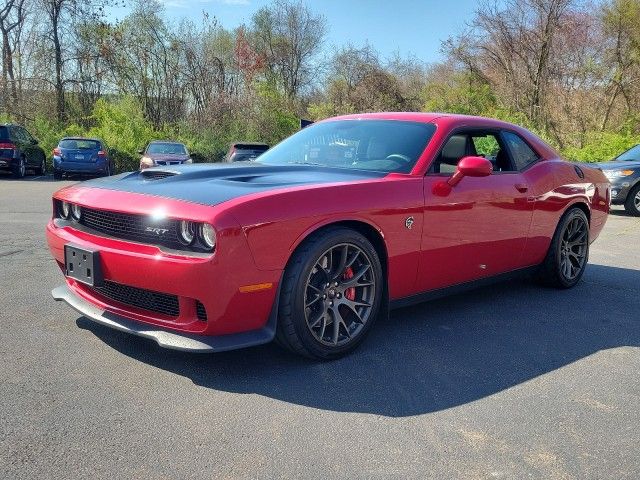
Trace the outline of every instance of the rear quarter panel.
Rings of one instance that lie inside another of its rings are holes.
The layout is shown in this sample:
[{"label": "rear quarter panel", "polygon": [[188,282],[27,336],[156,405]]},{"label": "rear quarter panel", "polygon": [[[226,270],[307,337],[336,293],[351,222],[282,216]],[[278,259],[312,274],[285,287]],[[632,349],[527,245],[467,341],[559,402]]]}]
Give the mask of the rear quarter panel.
[{"label": "rear quarter panel", "polygon": [[577,165],[584,174],[584,178],[580,178],[575,165],[558,159],[552,159],[537,163],[526,171],[525,175],[535,199],[535,207],[525,254],[525,264],[532,265],[541,263],[545,256],[556,228],[561,217],[570,207],[576,204],[581,204],[587,207],[590,218],[590,241],[595,241],[604,226],[609,210],[610,200],[609,183],[601,171],[587,166]]}]

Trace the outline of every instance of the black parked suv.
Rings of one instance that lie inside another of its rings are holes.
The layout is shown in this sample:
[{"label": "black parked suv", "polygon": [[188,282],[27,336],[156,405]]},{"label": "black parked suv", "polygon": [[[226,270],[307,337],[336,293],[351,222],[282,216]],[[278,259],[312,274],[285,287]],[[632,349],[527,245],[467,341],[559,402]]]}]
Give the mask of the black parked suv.
[{"label": "black parked suv", "polygon": [[37,175],[41,175],[45,173],[46,169],[46,158],[44,150],[38,145],[38,141],[32,137],[30,133],[22,126],[14,124],[5,124],[0,126],[0,170],[11,171],[15,178],[21,178],[25,176],[27,170],[31,170]]}]

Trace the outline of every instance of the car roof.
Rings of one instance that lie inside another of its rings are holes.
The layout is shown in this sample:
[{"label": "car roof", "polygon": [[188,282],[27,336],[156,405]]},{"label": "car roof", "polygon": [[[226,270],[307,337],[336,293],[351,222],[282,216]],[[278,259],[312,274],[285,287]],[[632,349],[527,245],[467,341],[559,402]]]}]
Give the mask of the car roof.
[{"label": "car roof", "polygon": [[321,121],[374,119],[383,120],[392,120],[409,121],[425,123],[448,123],[453,122],[470,125],[477,124],[489,125],[501,128],[507,127],[508,128],[518,127],[510,123],[491,118],[460,114],[436,112],[377,112],[375,113],[367,113],[343,115],[326,119]]},{"label": "car roof", "polygon": [[88,137],[81,137],[73,136],[71,137],[64,137],[59,141],[68,140],[87,140],[92,141],[103,142],[102,140],[98,138]]}]

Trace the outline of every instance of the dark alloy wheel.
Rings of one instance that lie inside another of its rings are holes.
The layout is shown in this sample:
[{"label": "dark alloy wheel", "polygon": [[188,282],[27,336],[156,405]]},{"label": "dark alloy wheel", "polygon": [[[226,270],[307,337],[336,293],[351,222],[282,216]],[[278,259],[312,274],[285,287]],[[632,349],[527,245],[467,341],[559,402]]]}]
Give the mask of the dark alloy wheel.
[{"label": "dark alloy wheel", "polygon": [[39,167],[35,169],[35,174],[38,175],[45,175],[46,171],[46,161],[44,155],[39,166]]},{"label": "dark alloy wheel", "polygon": [[362,340],[371,327],[378,313],[382,295],[382,270],[378,254],[367,238],[357,232],[342,228],[331,228],[316,235],[302,245],[295,253],[286,271],[281,292],[277,341],[297,353],[314,358],[327,359],[336,358],[354,349]]},{"label": "dark alloy wheel", "polygon": [[18,162],[18,164],[14,167],[13,174],[14,178],[20,179],[24,177],[26,172],[26,163],[24,157],[21,157]]},{"label": "dark alloy wheel", "polygon": [[640,183],[630,191],[625,203],[625,209],[627,213],[633,216],[640,216]]},{"label": "dark alloy wheel", "polygon": [[540,269],[540,279],[548,285],[560,288],[570,288],[577,284],[583,275],[588,261],[589,245],[589,224],[586,214],[579,208],[572,208],[564,214],[560,221],[553,238],[546,258]]}]

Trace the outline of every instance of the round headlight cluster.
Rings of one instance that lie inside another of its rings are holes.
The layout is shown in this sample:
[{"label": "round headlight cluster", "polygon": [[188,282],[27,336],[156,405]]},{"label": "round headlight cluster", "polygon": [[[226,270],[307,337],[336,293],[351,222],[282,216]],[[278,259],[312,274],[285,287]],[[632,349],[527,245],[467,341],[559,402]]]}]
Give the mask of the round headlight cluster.
[{"label": "round headlight cluster", "polygon": [[60,201],[58,209],[58,217],[63,219],[77,221],[81,220],[82,214],[82,207],[76,204],[73,204],[66,201]]},{"label": "round headlight cluster", "polygon": [[208,250],[214,250],[216,243],[216,232],[213,226],[207,223],[200,223],[184,220],[179,222],[178,235],[180,242],[187,246],[192,245],[197,241]]}]

